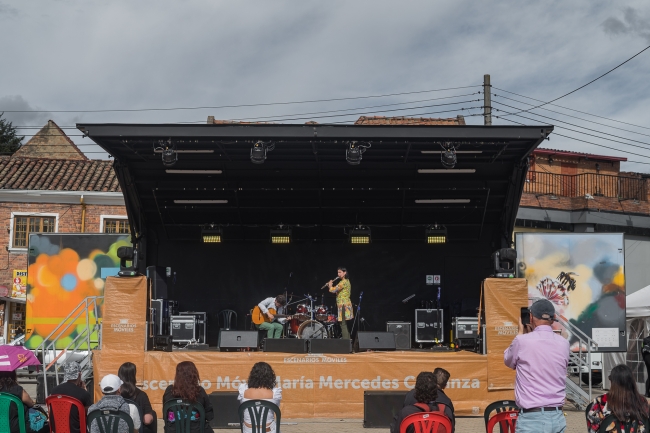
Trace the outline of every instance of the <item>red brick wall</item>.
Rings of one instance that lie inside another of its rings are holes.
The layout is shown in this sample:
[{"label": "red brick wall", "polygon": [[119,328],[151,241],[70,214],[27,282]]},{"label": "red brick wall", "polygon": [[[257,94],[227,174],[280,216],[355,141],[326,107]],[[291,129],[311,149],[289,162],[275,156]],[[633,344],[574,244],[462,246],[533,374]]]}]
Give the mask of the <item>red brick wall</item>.
[{"label": "red brick wall", "polygon": [[[0,285],[5,285],[11,288],[13,269],[27,269],[27,252],[12,252],[6,251],[10,244],[9,236],[11,219],[11,212],[17,212],[50,213],[59,215],[58,228],[58,233],[81,233],[81,205],[77,204],[13,203],[0,203]],[[100,215],[107,215],[126,216],[126,210],[124,206],[112,206],[86,205],[85,228],[85,233],[100,233]]]}]

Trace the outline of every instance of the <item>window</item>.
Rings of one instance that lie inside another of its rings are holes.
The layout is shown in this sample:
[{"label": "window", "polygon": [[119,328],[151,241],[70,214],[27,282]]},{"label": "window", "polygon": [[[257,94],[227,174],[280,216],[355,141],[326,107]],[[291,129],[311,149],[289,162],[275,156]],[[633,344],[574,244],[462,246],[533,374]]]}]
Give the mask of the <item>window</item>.
[{"label": "window", "polygon": [[130,228],[127,219],[104,219],[103,224],[104,229],[103,232],[106,233],[111,233],[126,234],[130,233]]},{"label": "window", "polygon": [[18,248],[27,248],[29,235],[31,233],[51,233],[55,232],[56,221],[55,217],[16,216],[14,215],[13,240],[13,247]]}]

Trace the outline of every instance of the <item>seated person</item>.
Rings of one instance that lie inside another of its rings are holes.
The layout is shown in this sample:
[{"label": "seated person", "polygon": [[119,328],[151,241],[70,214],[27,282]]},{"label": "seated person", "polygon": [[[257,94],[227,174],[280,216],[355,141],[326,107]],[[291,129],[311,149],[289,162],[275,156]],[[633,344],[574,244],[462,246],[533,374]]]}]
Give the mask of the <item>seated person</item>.
[{"label": "seated person", "polygon": [[[597,433],[604,418],[613,413],[620,422],[635,420],[640,421],[648,418],[649,414],[649,406],[647,400],[638,391],[632,371],[627,365],[622,364],[614,367],[611,371],[610,375],[611,387],[607,393],[598,397],[594,400],[590,410],[587,414],[587,428],[590,433]],[[634,433],[647,433],[643,424],[640,422],[638,428]],[[622,426],[614,426],[613,423],[608,430],[614,430],[623,431]]]},{"label": "seated person", "polygon": [[144,426],[143,433],[154,433],[157,431],[156,414],[153,410],[147,394],[136,386],[136,374],[137,370],[135,364],[130,362],[126,362],[119,367],[118,376],[123,382],[121,389],[121,394],[123,398],[130,400],[136,403],[140,412]]},{"label": "seated person", "polygon": [[[81,368],[77,362],[66,362],[64,365],[64,382],[53,388],[51,394],[54,395],[58,394],[74,398],[82,403],[86,410],[93,404],[93,399],[91,395],[86,389],[85,383],[81,378]],[[70,411],[69,426],[71,433],[81,433],[80,426],[79,413],[77,407],[73,406]],[[65,427],[61,427],[61,430],[66,430]]]},{"label": "seated person", "polygon": [[[243,383],[238,389],[239,393],[238,400],[242,403],[251,400],[266,400],[276,404],[279,408],[282,397],[282,388],[276,386],[276,375],[271,366],[265,362],[258,362],[253,366],[248,378],[247,383]],[[269,412],[266,429],[266,433],[276,433],[276,427],[275,416],[273,412]],[[244,414],[244,424],[242,427],[244,433],[252,433],[252,426],[249,414],[247,410]]]},{"label": "seated person", "polygon": [[[199,373],[194,363],[190,361],[184,361],[177,364],[175,376],[173,384],[168,386],[165,391],[163,397],[163,405],[170,400],[179,399],[183,399],[193,403],[198,403],[203,406],[205,413],[205,417],[203,429],[205,433],[212,433],[213,430],[209,423],[214,417],[214,411],[210,400],[203,387],[199,385],[200,381]],[[174,412],[170,411],[162,415],[165,421],[165,433],[176,433],[176,427],[174,424],[176,420]],[[197,420],[198,414],[193,411],[190,429],[192,433],[196,433],[201,431],[201,427]]]},{"label": "seated person", "polygon": [[[134,429],[137,431],[141,427],[140,415],[136,406],[125,401],[125,399],[120,395],[123,382],[119,377],[113,374],[108,374],[100,381],[100,386],[103,396],[96,404],[91,405],[88,411],[89,416],[93,411],[104,410],[118,410],[127,413],[133,420]],[[119,423],[118,433],[133,433],[128,431],[128,425],[121,419]],[[90,433],[100,433],[98,422],[96,421],[89,426]]]},{"label": "seated person", "polygon": [[[17,382],[17,377],[15,369],[14,371],[0,371],[0,392],[11,394],[17,397],[23,402],[27,432],[35,432],[30,428],[29,417],[29,411],[35,404],[29,395]],[[9,421],[10,433],[20,433],[20,430],[18,414],[18,409],[14,403],[11,402],[9,412]],[[38,432],[44,432],[49,431],[49,425],[46,423]]]},{"label": "seated person", "polygon": [[[453,417],[451,419],[453,428],[455,429],[455,410],[452,402],[444,391],[448,383],[451,374],[446,370],[438,367],[433,371],[433,375],[435,376],[438,388],[437,396],[435,402],[443,404],[450,409]],[[408,392],[405,398],[404,406],[413,405],[418,402],[415,398],[415,388]]]},{"label": "seated person", "polygon": [[[399,433],[401,423],[408,415],[425,412],[438,412],[449,418],[453,426],[455,421],[451,408],[442,403],[437,403],[436,400],[438,396],[438,386],[437,381],[433,373],[429,372],[421,372],[416,379],[415,389],[415,397],[416,403],[406,406],[397,414],[391,427],[391,433]],[[414,429],[412,425],[407,429],[407,433],[413,433]]]}]

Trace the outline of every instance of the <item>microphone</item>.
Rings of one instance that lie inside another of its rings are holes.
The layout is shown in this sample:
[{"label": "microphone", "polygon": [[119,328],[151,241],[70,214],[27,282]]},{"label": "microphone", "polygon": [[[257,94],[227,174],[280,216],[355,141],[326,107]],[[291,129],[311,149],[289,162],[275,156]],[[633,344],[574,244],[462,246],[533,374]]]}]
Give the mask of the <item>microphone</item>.
[{"label": "microphone", "polygon": [[[336,277],[332,282],[333,286],[337,285],[340,281],[341,279],[340,277]],[[321,290],[327,287],[328,285],[327,283],[321,287]]]}]

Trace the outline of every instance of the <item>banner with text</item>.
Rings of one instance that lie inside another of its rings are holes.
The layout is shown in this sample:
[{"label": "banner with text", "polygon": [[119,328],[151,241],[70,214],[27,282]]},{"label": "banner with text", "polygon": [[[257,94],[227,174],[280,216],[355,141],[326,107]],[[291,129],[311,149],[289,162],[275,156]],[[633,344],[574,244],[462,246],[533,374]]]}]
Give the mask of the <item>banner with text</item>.
[{"label": "banner with text", "polygon": [[137,277],[107,277],[104,292],[104,305],[102,329],[102,350],[107,351],[115,350],[133,352],[143,352],[145,344],[146,326],[147,290],[147,281],[145,276]]}]

